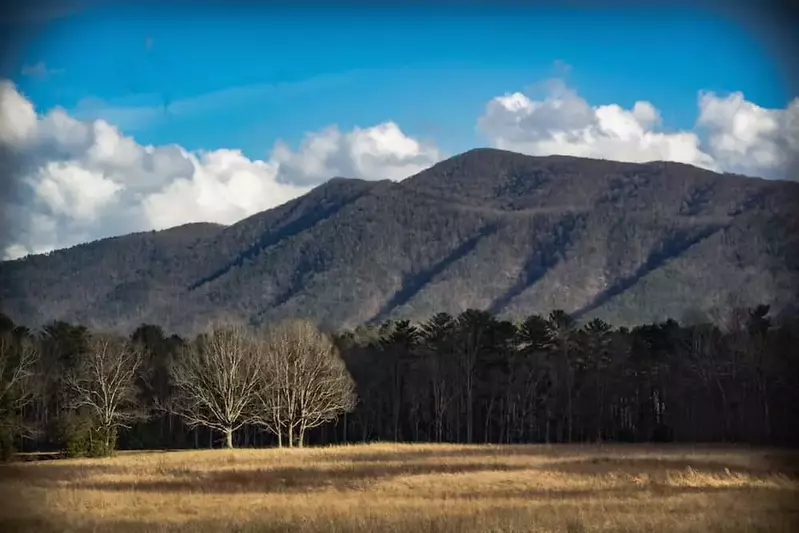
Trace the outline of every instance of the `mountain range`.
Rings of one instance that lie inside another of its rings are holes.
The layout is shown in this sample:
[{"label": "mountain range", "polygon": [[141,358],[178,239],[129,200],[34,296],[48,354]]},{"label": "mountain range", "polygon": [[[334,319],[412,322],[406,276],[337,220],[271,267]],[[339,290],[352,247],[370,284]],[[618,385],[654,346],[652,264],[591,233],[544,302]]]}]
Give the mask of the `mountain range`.
[{"label": "mountain range", "polygon": [[561,156],[534,157],[493,149],[475,149],[448,159],[400,182],[334,178],[292,201],[227,226],[200,223],[100,240],[53,252],[0,263],[0,310],[17,322],[34,328],[56,319],[127,332],[144,322],[159,324],[169,331],[192,333],[218,317],[237,317],[255,324],[296,316],[309,317],[325,328],[348,328],[392,318],[424,319],[440,311],[456,314],[470,307],[516,318],[561,308],[581,319],[600,317],[618,326],[722,312],[732,306],[768,303],[777,313],[799,302],[799,183],[721,174],[678,163],[658,162],[639,164]]}]

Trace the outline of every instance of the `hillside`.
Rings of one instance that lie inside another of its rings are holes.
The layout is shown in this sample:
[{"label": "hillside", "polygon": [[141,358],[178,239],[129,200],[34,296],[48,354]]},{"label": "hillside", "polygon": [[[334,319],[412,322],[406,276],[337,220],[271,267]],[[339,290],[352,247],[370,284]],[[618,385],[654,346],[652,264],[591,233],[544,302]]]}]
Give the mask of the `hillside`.
[{"label": "hillside", "polygon": [[598,316],[620,325],[681,316],[687,311],[766,302],[778,310],[795,302],[799,291],[799,183],[723,175],[676,163],[631,164],[560,156],[533,157],[492,149],[477,149],[451,158],[401,182],[333,179],[304,196],[231,225],[198,224],[107,239],[40,256],[0,263],[0,309],[16,322],[36,326],[56,318],[106,328],[129,330],[146,321],[182,332],[194,330],[220,314],[239,316],[255,323],[291,316],[307,316],[327,327],[353,327],[361,323],[399,317],[423,319],[440,310],[455,314],[467,308],[482,308],[513,317],[560,308],[586,318]]}]

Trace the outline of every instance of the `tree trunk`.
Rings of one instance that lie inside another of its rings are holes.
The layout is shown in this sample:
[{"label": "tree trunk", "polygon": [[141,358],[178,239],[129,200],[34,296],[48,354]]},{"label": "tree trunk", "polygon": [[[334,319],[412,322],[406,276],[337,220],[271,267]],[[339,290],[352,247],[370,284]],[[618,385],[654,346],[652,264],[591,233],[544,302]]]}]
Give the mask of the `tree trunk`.
[{"label": "tree trunk", "polygon": [[473,393],[471,385],[471,381],[467,387],[466,404],[466,442],[471,444],[473,439]]},{"label": "tree trunk", "polygon": [[493,409],[495,401],[493,395],[486,410],[484,429],[484,443],[488,444],[490,440],[490,426],[491,416]]},{"label": "tree trunk", "polygon": [[764,425],[766,441],[766,444],[770,445],[772,444],[770,416],[769,401],[764,391],[763,405],[764,409]]},{"label": "tree trunk", "polygon": [[400,441],[399,430],[400,432],[401,402],[401,387],[399,363],[399,359],[397,359],[394,370],[394,376],[392,400],[393,428],[393,439],[396,443]]},{"label": "tree trunk", "polygon": [[720,394],[722,413],[722,442],[729,442],[730,438],[729,424],[729,407],[726,392],[719,378],[716,378],[715,382]]},{"label": "tree trunk", "polygon": [[550,425],[550,415],[548,407],[545,412],[546,419],[545,426],[545,442],[546,444],[550,444],[551,440]]},{"label": "tree trunk", "polygon": [[573,440],[573,408],[572,391],[570,386],[568,389],[568,402],[567,430],[567,435],[568,441],[570,444]]},{"label": "tree trunk", "polygon": [[599,411],[597,425],[596,439],[597,443],[602,443],[602,433],[603,427],[604,411],[603,392],[601,386],[596,386],[597,394],[596,399]]},{"label": "tree trunk", "polygon": [[231,449],[233,448],[233,442],[232,435],[233,437],[233,432],[232,428],[227,428],[224,433],[225,433],[225,440],[226,448]]}]

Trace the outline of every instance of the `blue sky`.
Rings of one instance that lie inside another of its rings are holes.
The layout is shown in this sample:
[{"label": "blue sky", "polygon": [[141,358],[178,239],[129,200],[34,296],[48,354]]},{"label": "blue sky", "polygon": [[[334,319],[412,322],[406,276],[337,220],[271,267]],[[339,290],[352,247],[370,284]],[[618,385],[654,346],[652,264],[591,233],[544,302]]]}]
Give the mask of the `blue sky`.
[{"label": "blue sky", "polygon": [[[344,129],[394,119],[408,135],[434,138],[450,154],[486,143],[475,130],[475,120],[491,97],[514,91],[522,91],[549,77],[562,76],[592,105],[613,102],[628,108],[638,99],[650,100],[662,113],[664,129],[690,128],[696,118],[697,90],[742,91],[748,100],[766,108],[783,108],[792,97],[780,65],[746,27],[717,11],[685,8],[623,10],[474,8],[459,10],[441,8],[294,10],[261,7],[248,9],[107,7],[89,9],[49,23],[16,60],[15,82],[41,112],[59,105],[79,116],[107,116],[142,143],[178,143],[190,149],[240,148],[251,157],[262,157],[278,137],[295,144],[305,132],[333,123]],[[55,72],[46,78],[22,75],[23,66],[42,63]],[[200,105],[169,112],[169,104],[204,97]],[[562,62],[572,67],[566,72],[554,63]]]},{"label": "blue sky", "polygon": [[[384,5],[332,9],[275,7],[163,2],[142,7],[105,0],[80,0],[91,8],[17,12],[12,23],[0,21],[0,38],[5,40],[0,66],[0,147],[15,156],[10,197],[0,197],[0,208],[11,217],[13,230],[0,248],[6,257],[18,257],[110,236],[203,221],[228,224],[291,200],[332,177],[403,180],[447,157],[475,147],[490,146],[535,156],[557,154],[635,162],[676,161],[712,170],[775,179],[799,179],[799,99],[795,74],[789,67],[799,45],[779,26],[754,12],[669,6],[582,8],[513,7],[509,0],[499,7],[474,0],[456,9],[442,0],[433,7]],[[19,10],[44,1],[20,3]]]}]

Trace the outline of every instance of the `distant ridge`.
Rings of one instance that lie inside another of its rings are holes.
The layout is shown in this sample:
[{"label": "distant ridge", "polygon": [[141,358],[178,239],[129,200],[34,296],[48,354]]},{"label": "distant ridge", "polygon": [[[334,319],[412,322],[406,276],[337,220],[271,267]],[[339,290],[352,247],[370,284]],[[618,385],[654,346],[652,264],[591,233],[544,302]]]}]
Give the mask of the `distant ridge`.
[{"label": "distant ridge", "polygon": [[765,302],[778,310],[794,303],[799,284],[799,184],[719,174],[678,163],[657,162],[638,164],[560,156],[534,157],[493,149],[476,149],[451,158],[401,182],[333,179],[301,197],[228,226],[201,223],[107,239],[20,260],[0,263],[0,309],[16,322],[35,327],[56,319],[127,331],[149,321],[180,332],[194,331],[219,314],[238,316],[253,323],[303,315],[329,327],[346,327],[398,317],[422,319],[442,310],[455,314],[467,308],[480,308],[515,317],[560,308],[584,318],[598,316],[621,326],[683,315],[690,310],[709,310]]}]

